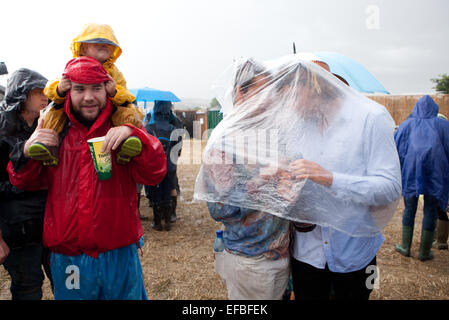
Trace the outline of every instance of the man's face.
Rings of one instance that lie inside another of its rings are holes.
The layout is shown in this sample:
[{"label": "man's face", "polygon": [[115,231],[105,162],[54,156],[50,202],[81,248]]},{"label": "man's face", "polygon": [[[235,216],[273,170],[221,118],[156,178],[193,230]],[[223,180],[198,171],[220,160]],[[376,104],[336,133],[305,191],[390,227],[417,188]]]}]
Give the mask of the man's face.
[{"label": "man's face", "polygon": [[36,89],[32,90],[28,93],[26,101],[24,103],[25,110],[34,114],[39,117],[39,112],[44,108],[46,107],[48,100],[48,99],[43,92],[43,89]]},{"label": "man's face", "polygon": [[113,46],[108,44],[92,43],[83,43],[81,49],[81,53],[82,55],[91,57],[103,64],[103,63],[111,57],[113,50]]},{"label": "man's face", "polygon": [[96,120],[103,109],[105,108],[107,99],[107,95],[104,83],[94,84],[81,84],[72,82],[70,93],[71,103],[73,111],[81,116],[85,119],[91,121]]}]

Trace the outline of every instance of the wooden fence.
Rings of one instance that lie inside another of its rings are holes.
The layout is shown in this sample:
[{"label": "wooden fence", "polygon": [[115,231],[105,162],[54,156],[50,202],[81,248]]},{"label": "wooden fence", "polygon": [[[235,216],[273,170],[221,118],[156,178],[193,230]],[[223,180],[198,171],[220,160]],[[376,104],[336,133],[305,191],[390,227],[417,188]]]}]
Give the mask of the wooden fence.
[{"label": "wooden fence", "polygon": [[[367,95],[367,97],[373,100],[386,107],[389,112],[397,125],[403,122],[411,113],[416,103],[423,95]],[[432,98],[439,106],[439,112],[449,118],[449,94],[429,94]]]}]

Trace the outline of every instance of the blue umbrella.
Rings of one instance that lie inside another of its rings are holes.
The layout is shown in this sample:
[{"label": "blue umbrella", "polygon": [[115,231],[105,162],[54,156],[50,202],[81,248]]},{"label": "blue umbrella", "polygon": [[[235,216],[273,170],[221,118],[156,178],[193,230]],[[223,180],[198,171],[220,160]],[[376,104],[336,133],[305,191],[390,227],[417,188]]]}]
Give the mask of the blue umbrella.
[{"label": "blue umbrella", "polygon": [[[131,89],[130,88],[130,92],[136,97],[136,101],[144,101],[144,108],[146,112],[146,102],[162,101],[166,101],[177,102],[181,101],[175,94],[169,91],[164,91],[147,87],[143,87],[145,88]],[[154,122],[153,114],[155,113],[151,110],[145,114],[144,123],[146,122],[149,112],[151,115],[150,124]]]},{"label": "blue umbrella", "polygon": [[164,91],[146,87],[142,88],[134,89],[132,89],[129,91],[136,97],[136,101],[152,102],[153,101],[166,101],[177,102],[181,101],[175,94],[169,91]]},{"label": "blue umbrella", "polygon": [[318,57],[320,61],[326,62],[329,66],[331,72],[344,78],[352,88],[360,92],[369,93],[383,93],[390,94],[383,86],[369,71],[356,61],[339,53],[333,52],[314,52],[313,54]]}]

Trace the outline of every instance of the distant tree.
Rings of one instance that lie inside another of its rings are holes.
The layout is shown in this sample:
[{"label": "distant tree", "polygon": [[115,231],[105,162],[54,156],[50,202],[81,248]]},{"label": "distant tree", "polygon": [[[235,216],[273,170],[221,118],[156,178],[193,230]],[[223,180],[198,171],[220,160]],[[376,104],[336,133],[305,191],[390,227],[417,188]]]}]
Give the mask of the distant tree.
[{"label": "distant tree", "polygon": [[440,78],[435,78],[430,80],[435,83],[436,83],[436,86],[434,88],[437,92],[449,94],[449,75],[445,74],[441,74],[443,75],[440,75]]},{"label": "distant tree", "polygon": [[213,98],[210,103],[210,108],[220,107],[220,104],[216,98]]}]

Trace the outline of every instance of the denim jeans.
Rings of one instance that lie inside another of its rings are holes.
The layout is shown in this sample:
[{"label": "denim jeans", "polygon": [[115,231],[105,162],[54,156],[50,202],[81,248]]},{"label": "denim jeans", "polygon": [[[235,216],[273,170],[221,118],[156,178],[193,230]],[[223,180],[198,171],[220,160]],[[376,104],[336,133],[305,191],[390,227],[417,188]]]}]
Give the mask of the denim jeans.
[{"label": "denim jeans", "polygon": [[[438,200],[430,196],[424,195],[424,207],[423,212],[424,216],[422,224],[422,229],[427,231],[434,232],[436,227],[436,222],[438,215]],[[402,222],[404,226],[413,227],[417,209],[418,201],[418,197],[412,197],[410,198],[404,198],[404,203],[405,207],[404,209]]]},{"label": "denim jeans", "polygon": [[44,278],[43,268],[48,278],[52,281],[49,265],[49,251],[40,244],[33,244],[22,247],[12,249],[4,264],[5,269],[7,270],[11,278],[11,285],[10,289],[13,300],[38,300],[42,299],[42,286]]}]

